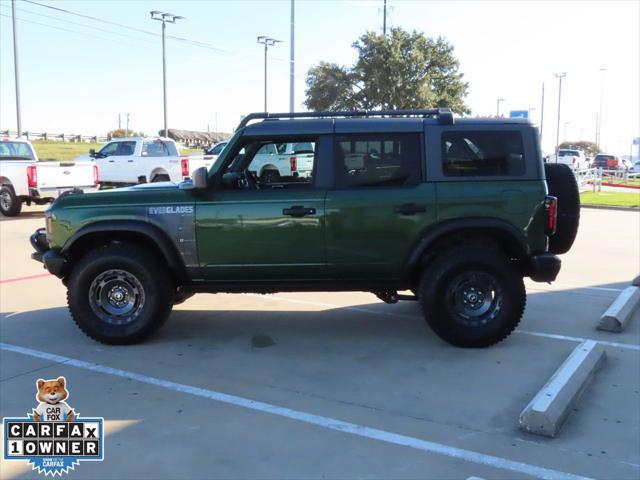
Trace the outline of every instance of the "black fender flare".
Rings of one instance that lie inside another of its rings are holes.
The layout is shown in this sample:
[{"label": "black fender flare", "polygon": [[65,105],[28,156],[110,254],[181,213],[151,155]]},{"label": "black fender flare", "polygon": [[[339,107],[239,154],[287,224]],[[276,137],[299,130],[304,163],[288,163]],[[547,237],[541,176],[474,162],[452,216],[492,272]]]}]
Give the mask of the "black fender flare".
[{"label": "black fender flare", "polygon": [[412,273],[415,268],[419,266],[420,262],[428,248],[441,238],[446,235],[467,230],[477,231],[479,233],[485,233],[498,232],[515,243],[509,245],[522,256],[527,256],[530,252],[524,234],[512,224],[504,220],[487,217],[468,217],[442,221],[426,230],[421,238],[414,246],[409,255],[405,264],[405,272]]},{"label": "black fender flare", "polygon": [[134,233],[142,235],[146,237],[156,245],[167,262],[169,267],[178,277],[182,278],[186,277],[186,267],[177,247],[165,232],[158,227],[152,224],[140,221],[131,220],[111,221],[107,220],[89,224],[81,228],[69,237],[59,252],[64,255],[70,251],[77,242],[88,235],[100,233]]}]

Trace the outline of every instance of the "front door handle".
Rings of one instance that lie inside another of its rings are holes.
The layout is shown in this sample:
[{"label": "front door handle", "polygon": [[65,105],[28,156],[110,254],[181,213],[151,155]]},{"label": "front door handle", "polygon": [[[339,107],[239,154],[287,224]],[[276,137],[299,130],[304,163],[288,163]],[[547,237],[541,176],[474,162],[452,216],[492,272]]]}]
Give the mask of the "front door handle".
[{"label": "front door handle", "polygon": [[421,205],[413,203],[406,203],[401,205],[394,208],[394,212],[403,215],[413,215],[419,213],[423,213],[427,211],[425,205]]},{"label": "front door handle", "polygon": [[303,217],[309,215],[316,215],[316,208],[308,208],[301,206],[292,206],[282,210],[282,214],[296,218]]},{"label": "front door handle", "polygon": [[134,160],[131,159],[126,162],[130,163],[133,163]]},{"label": "front door handle", "polygon": [[112,160],[108,160],[109,163],[113,163],[116,161]]}]

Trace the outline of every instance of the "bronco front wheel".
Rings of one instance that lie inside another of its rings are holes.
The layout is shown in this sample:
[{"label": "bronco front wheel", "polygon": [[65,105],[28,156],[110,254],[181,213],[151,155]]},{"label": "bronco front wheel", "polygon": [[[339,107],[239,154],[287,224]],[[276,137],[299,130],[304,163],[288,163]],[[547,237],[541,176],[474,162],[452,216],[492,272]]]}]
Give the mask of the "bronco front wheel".
[{"label": "bronco front wheel", "polygon": [[67,298],[70,311],[75,322],[85,334],[100,342],[110,344],[129,344],[138,342],[147,337],[160,327],[168,317],[172,307],[175,288],[167,272],[157,266],[162,264],[150,253],[131,245],[115,244],[99,248],[85,255],[74,267],[69,277]]}]

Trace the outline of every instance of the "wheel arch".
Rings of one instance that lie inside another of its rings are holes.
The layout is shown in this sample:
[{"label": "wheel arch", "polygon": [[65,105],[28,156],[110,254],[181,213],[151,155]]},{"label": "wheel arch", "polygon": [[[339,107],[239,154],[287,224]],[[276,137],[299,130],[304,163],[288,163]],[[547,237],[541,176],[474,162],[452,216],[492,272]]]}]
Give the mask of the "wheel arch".
[{"label": "wheel arch", "polygon": [[265,171],[270,170],[274,171],[280,175],[279,169],[278,169],[276,165],[272,164],[267,164],[262,166],[259,173],[259,177],[263,175]]},{"label": "wheel arch", "polygon": [[87,225],[76,232],[67,240],[61,250],[61,254],[69,258],[70,264],[93,248],[98,248],[108,244],[129,242],[144,245],[154,252],[167,262],[173,277],[177,280],[185,280],[187,277],[185,264],[178,250],[169,237],[159,228],[153,225],[132,221],[108,221]]},{"label": "wheel arch", "polygon": [[420,271],[428,262],[434,258],[436,251],[454,246],[470,239],[480,240],[484,239],[494,243],[511,258],[520,259],[529,255],[529,250],[525,237],[522,232],[509,222],[500,219],[479,217],[473,217],[443,221],[427,230],[413,248],[405,264],[405,279],[413,284]]},{"label": "wheel arch", "polygon": [[167,175],[170,179],[170,176],[168,172],[162,167],[155,167],[151,172],[148,177],[149,181],[153,183],[154,178],[159,175]]}]

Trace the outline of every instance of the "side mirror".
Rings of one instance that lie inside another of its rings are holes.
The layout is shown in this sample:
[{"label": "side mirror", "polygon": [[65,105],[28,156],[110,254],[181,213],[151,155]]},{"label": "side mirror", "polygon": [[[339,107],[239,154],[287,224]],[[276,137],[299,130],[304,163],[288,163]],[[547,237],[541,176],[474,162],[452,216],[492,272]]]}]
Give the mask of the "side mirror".
[{"label": "side mirror", "polygon": [[207,188],[208,180],[208,172],[206,167],[201,167],[197,169],[192,173],[192,182],[195,190],[203,190]]},{"label": "side mirror", "polygon": [[89,151],[89,153],[90,157],[95,158],[96,158],[96,152],[94,148],[91,148]]}]

